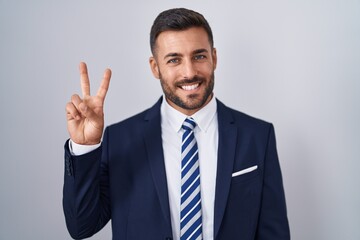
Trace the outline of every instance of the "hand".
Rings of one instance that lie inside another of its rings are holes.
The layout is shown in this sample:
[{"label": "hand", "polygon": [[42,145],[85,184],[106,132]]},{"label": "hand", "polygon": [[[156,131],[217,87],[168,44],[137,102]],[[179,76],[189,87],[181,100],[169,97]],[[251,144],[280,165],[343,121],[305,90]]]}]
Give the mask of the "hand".
[{"label": "hand", "polygon": [[81,86],[83,98],[80,98],[79,95],[75,94],[71,97],[71,101],[67,103],[66,107],[67,123],[68,132],[69,132],[71,140],[78,144],[87,145],[91,145],[100,143],[103,132],[104,124],[104,116],[103,109],[105,97],[109,86],[111,76],[111,72],[110,68],[105,70],[101,84],[98,90],[97,95],[93,96],[90,95],[90,85],[86,63],[81,62],[79,66]]}]

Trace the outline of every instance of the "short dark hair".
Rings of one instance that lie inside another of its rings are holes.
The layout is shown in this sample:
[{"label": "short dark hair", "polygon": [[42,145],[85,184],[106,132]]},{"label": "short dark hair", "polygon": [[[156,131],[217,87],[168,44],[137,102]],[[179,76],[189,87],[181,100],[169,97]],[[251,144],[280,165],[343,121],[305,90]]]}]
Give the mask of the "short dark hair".
[{"label": "short dark hair", "polygon": [[165,31],[177,31],[186,30],[192,27],[202,27],[207,32],[209,41],[212,49],[213,47],[213,37],[211,28],[207,21],[202,14],[199,13],[192,10],[187,9],[183,8],[176,8],[172,9],[166,10],[160,13],[154,21],[151,29],[150,36],[150,45],[153,56],[155,51],[156,45],[156,41],[159,34]]}]

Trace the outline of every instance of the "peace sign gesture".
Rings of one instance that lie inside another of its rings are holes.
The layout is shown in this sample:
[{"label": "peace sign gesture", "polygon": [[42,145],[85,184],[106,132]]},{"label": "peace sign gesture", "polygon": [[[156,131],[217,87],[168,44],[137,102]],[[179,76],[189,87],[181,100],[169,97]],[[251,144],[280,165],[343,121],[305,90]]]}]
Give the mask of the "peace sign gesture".
[{"label": "peace sign gesture", "polygon": [[79,66],[81,84],[82,94],[82,99],[76,94],[72,95],[71,101],[66,104],[67,126],[70,137],[75,143],[85,145],[91,145],[99,143],[101,141],[104,125],[104,117],[103,108],[106,95],[109,86],[111,75],[111,69],[106,69],[103,76],[103,79],[96,95],[91,97],[90,92],[90,83],[86,63],[81,62]]}]

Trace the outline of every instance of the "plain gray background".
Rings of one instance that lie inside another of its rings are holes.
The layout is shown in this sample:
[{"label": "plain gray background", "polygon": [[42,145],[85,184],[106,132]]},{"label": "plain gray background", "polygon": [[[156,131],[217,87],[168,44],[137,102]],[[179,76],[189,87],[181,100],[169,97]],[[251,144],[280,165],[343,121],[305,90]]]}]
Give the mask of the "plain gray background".
[{"label": "plain gray background", "polygon": [[[148,41],[151,24],[160,11],[174,7],[188,7],[203,13],[212,27],[218,54],[218,67],[216,71],[215,88],[216,96],[229,106],[274,123],[284,181],[292,239],[360,240],[360,178],[359,174],[360,136],[360,0],[272,0],[238,0],[228,1],[200,0],[106,1],[84,0],[47,1],[35,0],[30,1],[0,0],[0,107],[1,111],[0,140],[0,239],[48,239],[57,240],[70,239],[65,226],[62,207],[63,161],[63,144],[68,137],[65,116],[65,105],[73,93],[80,93],[78,65],[81,60],[88,63],[93,93],[98,89],[103,71],[108,66],[114,71],[106,102],[106,124],[115,123],[152,105],[162,93],[159,83],[151,74],[148,64],[150,53]],[[109,225],[92,239],[112,239]]]}]

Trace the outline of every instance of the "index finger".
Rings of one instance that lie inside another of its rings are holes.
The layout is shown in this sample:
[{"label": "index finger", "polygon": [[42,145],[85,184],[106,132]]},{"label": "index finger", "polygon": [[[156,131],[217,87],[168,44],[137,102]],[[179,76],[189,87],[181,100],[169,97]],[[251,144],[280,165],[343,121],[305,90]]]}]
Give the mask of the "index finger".
[{"label": "index finger", "polygon": [[102,82],[101,83],[97,93],[97,96],[104,100],[108,90],[110,82],[111,75],[112,73],[110,69],[108,68],[107,68],[104,73]]},{"label": "index finger", "polygon": [[89,80],[87,67],[86,63],[82,62],[81,62],[79,66],[80,76],[81,86],[83,97],[86,96],[90,95],[90,84]]}]

